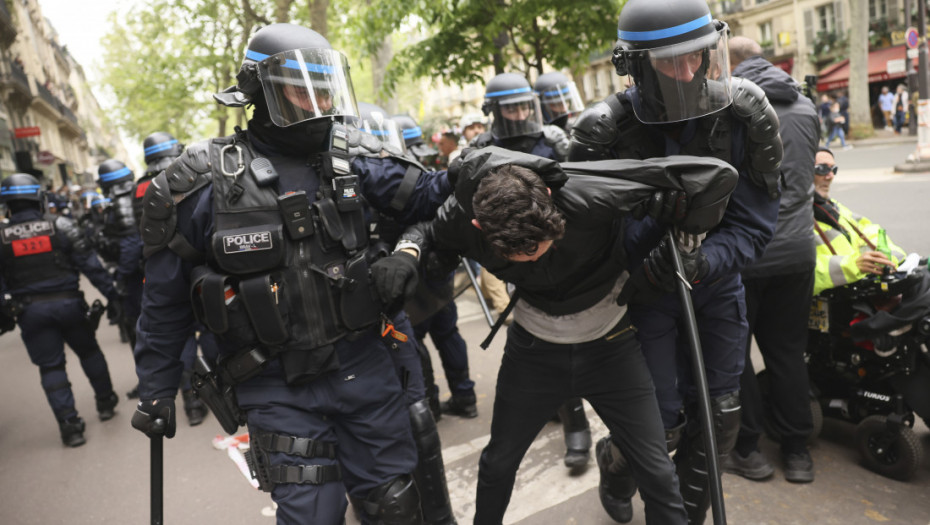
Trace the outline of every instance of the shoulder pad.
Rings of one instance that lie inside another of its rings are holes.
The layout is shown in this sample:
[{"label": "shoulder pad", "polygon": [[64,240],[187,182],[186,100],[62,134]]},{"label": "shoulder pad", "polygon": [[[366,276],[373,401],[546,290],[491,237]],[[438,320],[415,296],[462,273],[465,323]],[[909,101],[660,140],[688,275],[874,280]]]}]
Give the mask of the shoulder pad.
[{"label": "shoulder pad", "polygon": [[194,144],[189,147],[165,169],[166,183],[172,193],[183,194],[180,200],[209,183],[211,180],[210,141],[202,141]]},{"label": "shoulder pad", "polygon": [[747,157],[747,170],[752,181],[767,191],[771,198],[776,199],[779,195],[780,167],[783,155],[783,147],[779,131],[779,122],[774,109],[760,87],[746,79],[735,77],[731,79],[732,113],[748,128],[746,159]]},{"label": "shoulder pad", "polygon": [[144,246],[144,256],[148,257],[166,247],[176,233],[177,217],[175,203],[165,171],[155,177],[146,189],[143,199],[143,212],[141,222],[140,231]]},{"label": "shoulder pad", "polygon": [[353,127],[347,127],[347,138],[349,153],[349,157],[357,156],[382,157],[383,143],[371,135],[361,131]]},{"label": "shoulder pad", "polygon": [[91,248],[90,244],[83,232],[78,226],[77,222],[70,218],[62,216],[58,216],[54,222],[56,231],[64,236],[71,244],[73,251],[78,252],[86,252]]},{"label": "shoulder pad", "polygon": [[571,132],[571,143],[568,157],[570,161],[598,160],[611,157],[607,150],[617,141],[620,125],[630,118],[629,111],[616,95],[612,95],[606,99],[593,105],[582,112],[573,125]]},{"label": "shoulder pad", "polygon": [[552,147],[559,159],[566,159],[567,157],[570,144],[568,136],[562,128],[554,125],[543,125],[543,132],[544,140]]}]

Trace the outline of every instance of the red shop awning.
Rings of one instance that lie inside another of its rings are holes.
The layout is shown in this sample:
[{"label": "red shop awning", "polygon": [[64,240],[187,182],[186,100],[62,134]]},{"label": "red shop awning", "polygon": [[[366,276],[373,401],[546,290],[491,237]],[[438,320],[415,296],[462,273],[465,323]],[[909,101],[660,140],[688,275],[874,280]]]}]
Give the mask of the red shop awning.
[{"label": "red shop awning", "polygon": [[[868,58],[868,82],[871,83],[906,77],[906,67],[901,67],[901,61],[906,66],[906,45],[900,45],[870,52]],[[849,59],[843,61],[825,68],[818,73],[818,80],[817,89],[819,93],[847,87],[849,83]],[[912,59],[916,69],[917,58]],[[889,61],[893,63],[889,74]]]}]

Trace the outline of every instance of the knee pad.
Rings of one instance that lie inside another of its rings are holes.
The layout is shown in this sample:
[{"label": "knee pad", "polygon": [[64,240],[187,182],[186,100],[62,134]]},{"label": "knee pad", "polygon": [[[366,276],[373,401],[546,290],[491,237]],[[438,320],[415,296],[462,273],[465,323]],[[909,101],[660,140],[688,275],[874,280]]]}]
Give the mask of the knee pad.
[{"label": "knee pad", "polygon": [[420,504],[418,492],[410,475],[406,474],[398,477],[373,489],[364,500],[363,505],[364,510],[367,515],[378,520],[385,525],[422,525],[423,521],[420,509]]}]

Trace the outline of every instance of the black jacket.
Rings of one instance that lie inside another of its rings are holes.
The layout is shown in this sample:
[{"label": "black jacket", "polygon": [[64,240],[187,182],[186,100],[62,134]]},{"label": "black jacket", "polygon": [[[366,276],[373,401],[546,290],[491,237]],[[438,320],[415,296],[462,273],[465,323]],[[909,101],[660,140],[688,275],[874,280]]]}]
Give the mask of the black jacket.
[{"label": "black jacket", "polygon": [[[605,297],[627,265],[622,241],[623,221],[659,188],[672,188],[686,191],[689,196],[689,211],[682,226],[694,232],[706,232],[720,220],[739,176],[729,164],[717,159],[677,156],[646,160],[612,160],[558,164],[551,160],[494,147],[488,147],[468,154],[461,165],[454,195],[446,201],[433,221],[418,225],[404,234],[405,238],[418,243],[422,249],[432,248],[454,252],[477,261],[499,278],[515,285],[521,298],[552,316],[578,312],[590,307]],[[474,215],[471,202],[480,180],[495,167],[510,163],[527,167],[538,173],[552,190],[553,199],[566,221],[565,234],[539,260],[532,262],[511,262],[496,255],[479,230],[470,223]]]},{"label": "black jacket", "polygon": [[815,265],[815,248],[813,229],[812,201],[814,192],[813,181],[813,170],[814,160],[820,137],[820,126],[816,108],[810,100],[801,94],[799,84],[780,68],[776,67],[760,56],[756,56],[743,61],[733,71],[734,76],[746,78],[762,88],[777,114],[784,152],[781,168],[783,175],[783,185],[775,236],[767,246],[762,257],[742,271],[744,278],[763,277],[808,271],[812,272]]}]

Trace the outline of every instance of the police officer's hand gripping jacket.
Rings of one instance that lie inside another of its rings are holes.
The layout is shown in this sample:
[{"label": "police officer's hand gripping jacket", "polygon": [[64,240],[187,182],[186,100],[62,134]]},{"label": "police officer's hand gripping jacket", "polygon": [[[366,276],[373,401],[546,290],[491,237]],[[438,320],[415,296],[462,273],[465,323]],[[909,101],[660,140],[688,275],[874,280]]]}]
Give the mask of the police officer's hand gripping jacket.
[{"label": "police officer's hand gripping jacket", "polygon": [[164,436],[168,438],[173,438],[176,431],[176,413],[175,402],[173,398],[160,398],[158,399],[140,401],[132,418],[131,423],[133,427],[151,437]]},{"label": "police officer's hand gripping jacket", "polygon": [[416,289],[418,277],[418,267],[416,257],[408,253],[399,251],[388,257],[385,257],[375,262],[371,268],[372,282],[379,298],[385,309],[385,314],[392,315],[399,312],[407,298],[412,297]]}]

